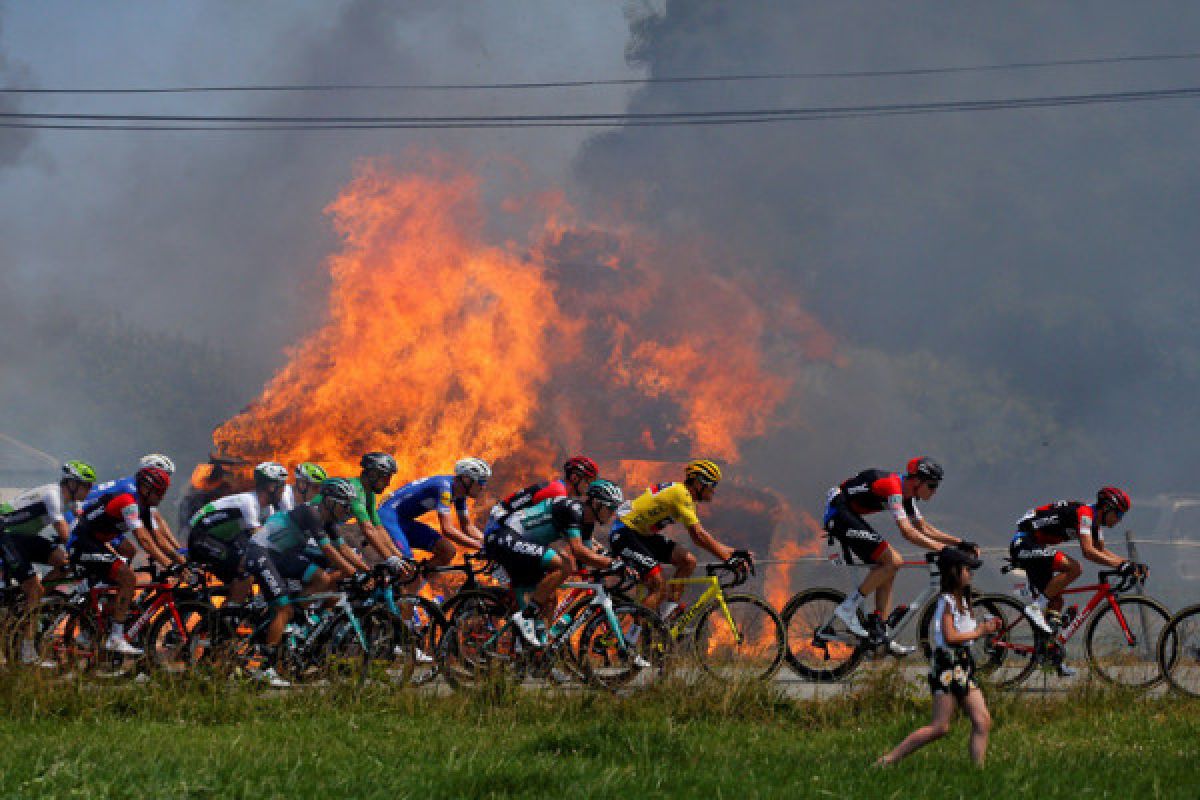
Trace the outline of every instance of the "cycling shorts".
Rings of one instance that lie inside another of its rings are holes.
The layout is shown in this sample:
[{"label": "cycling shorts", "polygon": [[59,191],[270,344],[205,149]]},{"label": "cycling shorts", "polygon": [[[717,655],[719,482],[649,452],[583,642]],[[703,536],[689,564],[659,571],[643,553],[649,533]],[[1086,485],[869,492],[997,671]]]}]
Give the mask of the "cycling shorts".
[{"label": "cycling shorts", "polygon": [[648,535],[641,535],[617,521],[613,525],[610,535],[610,544],[613,555],[618,557],[631,566],[638,574],[643,579],[660,568],[660,564],[671,564],[677,544],[661,533],[655,533]]},{"label": "cycling shorts", "polygon": [[244,531],[229,541],[224,541],[202,532],[193,531],[188,541],[188,555],[190,560],[206,568],[222,582],[227,583],[248,576],[245,564],[246,549],[249,543],[249,537]]},{"label": "cycling shorts", "polygon": [[502,566],[509,575],[513,587],[519,589],[533,587],[545,576],[548,564],[558,554],[554,549],[525,538],[505,526],[499,526],[489,534],[485,534],[484,543],[484,552]]},{"label": "cycling shorts", "polygon": [[115,544],[106,544],[85,535],[77,535],[70,549],[70,561],[81,568],[89,578],[98,581],[112,581],[117,571],[125,561],[114,551]]},{"label": "cycling shorts", "polygon": [[1055,574],[1066,571],[1070,562],[1069,558],[1053,545],[1039,543],[1031,536],[1017,534],[1010,543],[1010,556],[1014,564],[1025,571],[1031,586],[1041,594]]},{"label": "cycling shorts", "polygon": [[874,564],[883,556],[889,546],[885,539],[868,524],[862,516],[850,510],[843,502],[833,501],[827,507],[823,518],[825,531],[840,544],[847,564],[861,563]]},{"label": "cycling shorts", "polygon": [[431,552],[438,541],[443,538],[439,531],[417,520],[400,518],[394,509],[385,506],[378,510],[380,520],[395,544],[402,552],[405,557],[413,558],[413,549]]},{"label": "cycling shorts", "polygon": [[283,552],[276,552],[250,542],[246,549],[246,569],[255,579],[265,599],[272,605],[285,605],[291,601],[288,592],[288,580],[295,580],[305,584],[309,583],[321,567],[314,562],[310,555],[300,549]]},{"label": "cycling shorts", "polygon": [[0,559],[9,578],[21,584],[35,575],[33,564],[48,564],[52,553],[59,547],[57,543],[38,535],[0,534]]}]

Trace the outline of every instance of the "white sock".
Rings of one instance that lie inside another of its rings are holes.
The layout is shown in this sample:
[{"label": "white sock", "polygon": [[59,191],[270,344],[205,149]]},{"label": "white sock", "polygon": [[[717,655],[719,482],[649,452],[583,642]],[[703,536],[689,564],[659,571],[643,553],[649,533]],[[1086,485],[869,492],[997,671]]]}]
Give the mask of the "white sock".
[{"label": "white sock", "polygon": [[846,597],[844,601],[841,603],[840,608],[848,612],[857,611],[861,605],[864,598],[862,594],[856,589],[853,593]]},{"label": "white sock", "polygon": [[1044,612],[1048,609],[1049,598],[1044,595],[1040,595],[1034,600],[1034,605],[1040,610]]},{"label": "white sock", "polygon": [[115,639],[124,637],[124,623],[113,621],[111,628],[110,637]]},{"label": "white sock", "polygon": [[677,609],[679,605],[677,602],[671,601],[665,601],[660,608],[660,616],[667,617]]}]

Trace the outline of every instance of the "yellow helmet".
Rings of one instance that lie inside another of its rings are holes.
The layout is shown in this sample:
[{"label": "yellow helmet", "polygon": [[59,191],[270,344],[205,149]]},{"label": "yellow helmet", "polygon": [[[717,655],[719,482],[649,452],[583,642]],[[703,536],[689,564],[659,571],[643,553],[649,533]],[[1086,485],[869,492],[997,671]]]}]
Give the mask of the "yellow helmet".
[{"label": "yellow helmet", "polygon": [[700,482],[711,485],[715,485],[721,480],[722,476],[721,470],[715,462],[705,459],[698,459],[688,463],[685,469],[685,476],[688,478],[697,478]]}]

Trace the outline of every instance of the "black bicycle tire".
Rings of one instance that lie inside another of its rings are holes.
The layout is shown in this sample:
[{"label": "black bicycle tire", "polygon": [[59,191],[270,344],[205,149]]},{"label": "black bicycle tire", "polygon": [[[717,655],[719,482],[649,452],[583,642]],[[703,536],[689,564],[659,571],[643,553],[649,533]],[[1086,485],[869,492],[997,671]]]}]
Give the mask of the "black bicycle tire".
[{"label": "black bicycle tire", "polygon": [[1172,637],[1177,637],[1177,630],[1184,621],[1200,614],[1200,603],[1184,608],[1174,614],[1168,624],[1161,633],[1156,646],[1156,657],[1160,671],[1172,690],[1191,697],[1200,697],[1200,688],[1194,690],[1187,688],[1175,679],[1176,664],[1167,665],[1165,652],[1168,641]]},{"label": "black bicycle tire", "polygon": [[[755,678],[760,681],[768,681],[776,675],[784,662],[787,648],[786,635],[780,616],[769,603],[763,599],[751,594],[726,594],[724,598],[726,606],[747,603],[761,609],[773,623],[775,629],[776,651],[767,668]],[[704,671],[715,676],[715,671],[705,661],[701,649],[702,632],[706,630],[710,617],[715,613],[720,613],[720,603],[713,600],[701,611],[691,635],[691,640],[693,656]]]},{"label": "black bicycle tire", "polygon": [[[1035,635],[1032,624],[1024,613],[1024,604],[1013,596],[1001,593],[987,593],[973,597],[972,604],[974,608],[986,608],[990,606],[994,611],[997,606],[1007,606],[1013,611],[1017,622],[1005,628],[1003,632],[1005,635],[1017,626],[1024,625],[1030,628],[1031,635]],[[1000,689],[1012,688],[1025,682],[1039,664],[1035,653],[1031,653],[1026,662],[1013,677],[1002,680],[994,680],[989,677],[999,666],[999,662],[993,666],[987,663],[976,663],[977,678],[988,686]],[[1018,657],[1023,657],[1018,652],[1003,650],[999,652],[1012,652]],[[1002,663],[1008,656],[1003,656],[998,660]]]},{"label": "black bicycle tire", "polygon": [[792,650],[789,633],[792,618],[805,603],[824,600],[838,606],[845,598],[845,593],[840,590],[829,587],[815,587],[798,592],[788,601],[780,615],[783,625],[786,659],[789,666],[798,676],[810,682],[825,683],[840,681],[852,674],[858,667],[866,655],[867,647],[861,641],[856,645],[851,655],[835,667],[824,669],[814,669],[800,662]]},{"label": "black bicycle tire", "polygon": [[[1150,689],[1162,682],[1163,676],[1161,668],[1156,675],[1152,680],[1133,683],[1116,680],[1105,672],[1094,652],[1094,633],[1106,615],[1114,613],[1111,604],[1106,604],[1094,614],[1088,624],[1085,636],[1085,647],[1091,671],[1107,683],[1135,689]],[[1120,595],[1113,598],[1115,602],[1122,606],[1122,613],[1125,613],[1124,604],[1143,605],[1151,609],[1162,617],[1164,630],[1171,620],[1171,614],[1165,606],[1153,598],[1143,595]],[[1156,638],[1152,646],[1157,646],[1162,631]],[[1157,652],[1154,659],[1157,665]]]}]

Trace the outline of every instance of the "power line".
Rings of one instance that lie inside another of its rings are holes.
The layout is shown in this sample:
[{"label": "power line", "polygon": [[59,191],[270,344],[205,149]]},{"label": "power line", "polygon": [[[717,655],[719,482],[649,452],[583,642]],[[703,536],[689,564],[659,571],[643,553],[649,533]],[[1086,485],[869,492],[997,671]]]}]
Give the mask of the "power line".
[{"label": "power line", "polygon": [[147,87],[76,87],[72,88],[0,87],[0,93],[43,95],[68,94],[175,94],[200,93],[301,92],[377,91],[422,91],[525,90],[668,84],[799,80],[816,79],[845,79],[905,77],[966,73],[1042,69],[1134,63],[1147,63],[1200,60],[1200,53],[1174,53],[1013,62],[991,64],[875,70],[746,73],[721,75],[693,75],[498,83],[383,83],[222,85]]},{"label": "power line", "polygon": [[1165,89],[975,100],[842,106],[707,110],[693,111],[459,116],[293,116],[55,113],[0,113],[0,127],[63,130],[120,130],[231,131],[443,129],[585,127],[653,127],[691,125],[737,125],[800,121],[1062,107],[1200,98],[1200,87],[1180,87]]}]

